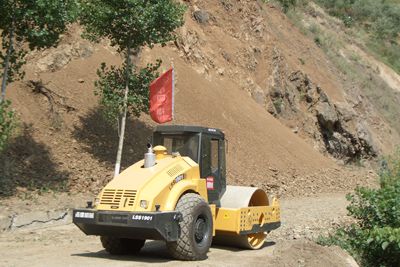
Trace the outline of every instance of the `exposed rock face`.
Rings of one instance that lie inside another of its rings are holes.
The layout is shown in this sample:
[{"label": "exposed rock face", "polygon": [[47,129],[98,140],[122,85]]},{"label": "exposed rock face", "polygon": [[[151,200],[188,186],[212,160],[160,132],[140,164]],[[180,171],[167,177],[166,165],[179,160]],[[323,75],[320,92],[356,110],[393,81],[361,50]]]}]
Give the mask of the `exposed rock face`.
[{"label": "exposed rock face", "polygon": [[41,58],[37,61],[36,66],[38,70],[42,72],[47,71],[55,71],[60,69],[67,65],[72,59],[82,58],[86,58],[92,55],[94,49],[92,45],[85,41],[85,42],[76,43],[70,44],[65,44],[61,45],[56,49],[52,49],[44,51]]},{"label": "exposed rock face", "polygon": [[268,78],[266,94],[261,94],[262,90],[253,92],[252,95],[256,102],[260,104],[265,103],[265,107],[267,111],[275,116],[284,120],[297,120],[298,124],[295,128],[296,132],[302,132],[307,135],[316,140],[317,145],[321,151],[326,151],[336,158],[348,162],[353,162],[376,155],[376,149],[374,143],[367,125],[358,119],[355,112],[351,106],[346,103],[332,103],[332,102],[322,88],[312,82],[307,75],[300,71],[290,71],[285,62],[284,56],[280,55],[279,50],[274,49],[272,60],[272,75]]},{"label": "exposed rock face", "polygon": [[[209,8],[204,2],[196,2],[196,6],[191,9],[191,14],[195,27],[182,26],[179,37],[174,44],[179,51],[179,55],[192,65],[195,70],[210,81],[216,78],[226,78],[237,83],[260,105],[284,124],[291,128],[293,132],[303,137],[319,151],[328,153],[344,162],[356,162],[363,158],[368,158],[375,155],[377,150],[368,125],[361,123],[363,119],[356,117],[360,112],[353,109],[354,105],[349,105],[346,99],[341,103],[335,103],[324,90],[323,86],[314,83],[308,75],[293,64],[285,55],[291,56],[281,46],[267,45],[273,43],[270,37],[271,30],[266,22],[267,18],[260,15],[260,6],[253,2],[246,4],[242,2],[236,7],[231,1],[220,1],[223,13]],[[207,34],[211,31],[230,21],[220,15],[226,12],[242,18],[244,23],[233,28],[228,27],[222,32],[214,32],[218,35],[224,35],[224,40],[230,40],[229,45],[221,44],[213,46],[218,38],[213,37],[212,42]],[[245,46],[240,45],[241,41],[246,42]],[[310,75],[315,78],[315,73]]]}]

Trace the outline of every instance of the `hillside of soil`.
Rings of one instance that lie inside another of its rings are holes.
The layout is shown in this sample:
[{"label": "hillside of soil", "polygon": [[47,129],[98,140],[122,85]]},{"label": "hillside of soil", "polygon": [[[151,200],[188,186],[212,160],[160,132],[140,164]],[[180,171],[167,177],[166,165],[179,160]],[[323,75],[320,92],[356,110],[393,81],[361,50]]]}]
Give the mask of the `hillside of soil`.
[{"label": "hillside of soil", "polygon": [[[343,77],[321,48],[305,35],[274,5],[255,1],[201,0],[184,2],[188,5],[184,26],[177,31],[178,39],[164,47],[144,48],[135,61],[140,65],[161,58],[163,71],[173,64],[176,71],[175,119],[172,124],[201,125],[223,129],[228,140],[227,165],[229,184],[254,185],[282,196],[302,196],[325,192],[349,191],[358,185],[374,185],[376,176],[372,170],[354,165],[392,150],[399,141],[399,134],[361,94],[353,95],[346,91]],[[9,147],[1,156],[2,196],[23,195],[32,190],[43,191],[97,192],[112,176],[118,138],[118,129],[103,118],[93,86],[101,62],[120,64],[122,59],[106,41],[94,45],[81,38],[81,28],[74,24],[63,37],[58,48],[28,54],[25,80],[9,85],[7,94],[19,116],[19,131]],[[146,143],[155,125],[144,113],[140,118],[131,118],[128,123],[122,167],[125,168],[143,157]]]}]

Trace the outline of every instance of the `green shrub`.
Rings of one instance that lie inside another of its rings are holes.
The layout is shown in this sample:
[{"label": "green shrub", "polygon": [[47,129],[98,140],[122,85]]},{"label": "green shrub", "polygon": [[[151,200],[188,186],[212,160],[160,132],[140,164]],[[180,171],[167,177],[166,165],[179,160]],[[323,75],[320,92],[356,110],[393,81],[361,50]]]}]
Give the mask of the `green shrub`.
[{"label": "green shrub", "polygon": [[351,216],[356,219],[356,223],[346,227],[338,229],[336,233],[326,238],[320,238],[318,242],[324,245],[338,245],[352,254],[357,261],[363,266],[400,266],[400,148],[394,155],[382,161],[382,167],[380,173],[380,188],[376,189],[364,188],[357,188],[354,193],[347,196],[350,203],[347,208]]},{"label": "green shrub", "polygon": [[281,4],[285,13],[289,10],[289,8],[296,6],[296,2],[298,1],[294,0],[279,0],[279,1]]},{"label": "green shrub", "polygon": [[[289,11],[289,10],[297,5],[299,1],[304,1],[302,0],[274,0],[279,3],[279,4],[282,8],[285,14],[286,13]],[[270,2],[270,0],[263,0],[264,3]]]},{"label": "green shrub", "polygon": [[15,126],[15,114],[11,109],[10,111],[10,106],[11,102],[7,100],[0,102],[0,152],[2,152],[5,148]]}]

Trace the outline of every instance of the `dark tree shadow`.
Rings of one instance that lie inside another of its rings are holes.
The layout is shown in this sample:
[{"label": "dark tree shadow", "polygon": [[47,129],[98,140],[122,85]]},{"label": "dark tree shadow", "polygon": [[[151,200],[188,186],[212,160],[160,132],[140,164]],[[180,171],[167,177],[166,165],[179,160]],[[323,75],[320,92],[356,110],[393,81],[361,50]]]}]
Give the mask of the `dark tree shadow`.
[{"label": "dark tree shadow", "polygon": [[45,144],[35,141],[32,136],[31,127],[24,125],[22,134],[11,140],[11,142],[7,147],[0,155],[0,197],[11,196],[15,193],[17,187],[25,188],[29,190],[34,190],[38,189],[42,191],[52,190],[61,191],[66,191],[68,186],[69,173],[65,171],[59,171],[56,164],[52,159],[48,148]]},{"label": "dark tree shadow", "polygon": [[[114,125],[105,118],[100,107],[93,109],[84,117],[80,117],[81,123],[80,127],[75,127],[73,134],[75,139],[85,145],[84,149],[101,161],[110,164],[110,165],[115,163],[119,137],[118,136],[118,129],[116,124]],[[146,145],[152,134],[152,129],[138,119],[127,119],[124,142],[124,146],[121,165],[122,169],[126,168],[141,159],[146,151]]]}]

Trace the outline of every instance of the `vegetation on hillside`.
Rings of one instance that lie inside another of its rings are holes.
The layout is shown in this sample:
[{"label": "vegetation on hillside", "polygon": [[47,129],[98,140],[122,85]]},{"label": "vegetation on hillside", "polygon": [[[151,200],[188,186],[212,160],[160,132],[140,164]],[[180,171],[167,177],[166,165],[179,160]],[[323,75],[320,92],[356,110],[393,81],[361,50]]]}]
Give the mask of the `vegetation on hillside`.
[{"label": "vegetation on hillside", "polygon": [[15,115],[13,111],[9,109],[10,103],[11,102],[6,100],[1,102],[0,103],[0,152],[2,152],[5,148],[15,126]]},{"label": "vegetation on hillside", "polygon": [[400,1],[394,0],[390,1],[384,0],[316,0],[316,2],[326,9],[330,15],[340,18],[347,27],[352,27],[365,33],[365,41],[367,45],[380,59],[400,73],[400,23]]},{"label": "vegetation on hillside", "polygon": [[[315,2],[325,9],[331,15],[341,19],[346,27],[352,28],[356,31],[358,36],[361,36],[366,45],[376,57],[393,68],[396,72],[400,73],[400,0],[315,0]],[[281,5],[284,12],[286,13],[290,10],[299,6],[305,6],[312,0],[275,0]]]},{"label": "vegetation on hillside", "polygon": [[357,188],[353,194],[348,195],[348,199],[351,204],[347,207],[349,214],[357,221],[347,227],[338,229],[336,233],[327,238],[321,238],[320,243],[326,245],[337,245],[351,253],[362,266],[399,266],[400,262],[400,148],[394,155],[383,160],[380,175],[380,188],[376,189],[364,188]]},{"label": "vegetation on hillside", "polygon": [[[289,9],[296,6],[298,0],[277,0],[280,5],[281,5],[284,12],[287,13]],[[268,0],[264,0],[264,2],[268,2]]]}]

